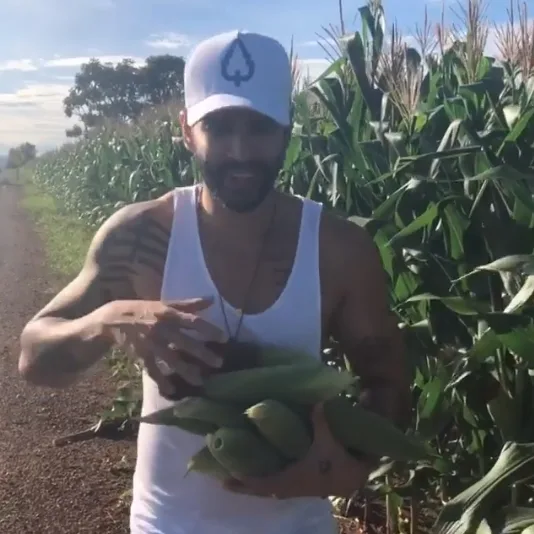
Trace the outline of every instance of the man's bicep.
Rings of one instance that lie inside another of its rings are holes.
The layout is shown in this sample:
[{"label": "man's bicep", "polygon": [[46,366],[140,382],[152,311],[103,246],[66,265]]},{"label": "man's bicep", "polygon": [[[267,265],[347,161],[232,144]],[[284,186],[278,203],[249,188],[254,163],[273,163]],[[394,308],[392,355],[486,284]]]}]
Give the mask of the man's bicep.
[{"label": "man's bicep", "polygon": [[340,277],[344,286],[341,295],[340,303],[337,311],[335,329],[346,345],[359,345],[363,342],[386,343],[398,330],[394,317],[389,308],[387,278],[383,268],[378,250],[368,234],[363,235],[361,229],[351,243],[347,243],[346,248],[349,252],[343,263],[344,275]]},{"label": "man's bicep", "polygon": [[66,319],[74,319],[79,318],[90,313],[111,300],[111,294],[101,281],[97,270],[93,267],[84,266],[80,273],[37,313],[33,320],[45,317],[56,317]]},{"label": "man's bicep", "polygon": [[122,214],[117,212],[104,223],[96,232],[88,249],[83,266],[77,276],[66,286],[42,309],[36,315],[33,320],[44,317],[58,317],[66,319],[76,319],[88,314],[112,300],[118,298],[129,298],[129,293],[123,289],[130,281],[124,272],[119,276],[111,270],[109,263],[110,252],[117,235],[121,230]]},{"label": "man's bicep", "polygon": [[335,334],[356,375],[360,377],[365,402],[376,411],[403,424],[406,420],[406,410],[409,410],[410,380],[408,367],[405,357],[402,334],[395,317],[389,307],[387,276],[383,268],[379,252],[370,236],[359,234],[355,239],[345,265],[345,287],[334,325]]}]

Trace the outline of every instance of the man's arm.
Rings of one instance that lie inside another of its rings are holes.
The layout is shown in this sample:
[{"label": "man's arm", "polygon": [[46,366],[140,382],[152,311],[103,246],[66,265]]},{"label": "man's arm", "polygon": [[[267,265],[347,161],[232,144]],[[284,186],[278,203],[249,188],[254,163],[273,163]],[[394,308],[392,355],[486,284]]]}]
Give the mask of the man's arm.
[{"label": "man's arm", "polygon": [[[75,279],[62,290],[41,310],[31,319],[23,330],[20,337],[21,351],[19,361],[19,371],[25,380],[37,385],[53,387],[65,387],[70,385],[85,371],[107,353],[113,343],[103,330],[101,316],[105,305],[113,300],[136,298],[132,280],[140,268],[162,269],[166,253],[166,240],[169,234],[151,217],[154,201],[127,206],[116,212],[97,231],[90,246],[82,269]],[[147,242],[151,236],[150,247]]]},{"label": "man's arm", "polygon": [[337,340],[350,363],[354,373],[361,378],[361,402],[369,409],[387,418],[403,429],[409,425],[411,412],[411,379],[405,355],[402,335],[389,308],[386,275],[382,265],[379,253],[372,239],[366,231],[353,223],[343,221],[339,223],[339,252],[344,261],[339,264],[343,272],[340,278],[344,284],[340,304],[337,309],[332,322],[332,335]]}]

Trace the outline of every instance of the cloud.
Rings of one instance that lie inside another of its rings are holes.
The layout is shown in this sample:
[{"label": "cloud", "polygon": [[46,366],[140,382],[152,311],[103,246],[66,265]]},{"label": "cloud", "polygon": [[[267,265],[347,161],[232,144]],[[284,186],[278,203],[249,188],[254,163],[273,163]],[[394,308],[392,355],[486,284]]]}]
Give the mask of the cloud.
[{"label": "cloud", "polygon": [[331,37],[322,37],[315,40],[310,40],[300,43],[300,46],[305,47],[325,47],[330,50],[333,46],[336,51],[339,47],[339,44],[342,43],[352,37],[352,34],[348,34],[344,36],[337,36],[335,40]]},{"label": "cloud", "polygon": [[[130,56],[114,55],[106,55],[104,56],[85,56],[62,58],[56,58],[51,60],[47,60],[41,63],[42,66],[46,68],[79,68],[82,64],[87,63],[92,59],[97,59],[102,63],[111,63],[115,64]],[[139,66],[144,65],[145,59],[138,57],[129,57]]]},{"label": "cloud", "polygon": [[191,39],[187,35],[173,32],[167,32],[160,34],[153,34],[145,43],[148,47],[159,49],[172,49],[189,48],[193,44]]},{"label": "cloud", "polygon": [[50,98],[68,92],[70,86],[55,84],[27,84],[24,88],[12,93],[0,93],[0,106],[7,107],[14,103],[25,103],[29,102],[36,103],[41,103],[49,101]]},{"label": "cloud", "polygon": [[127,57],[133,60],[136,66],[141,66],[145,64],[145,59],[140,57],[121,55],[81,56],[63,58],[56,55],[53,59],[17,59],[7,60],[0,63],[0,71],[35,71],[44,68],[79,68],[82,64],[87,63],[92,59],[97,59],[102,63],[111,63],[115,64]]},{"label": "cloud", "polygon": [[113,9],[116,7],[116,3],[112,0],[90,0],[92,1],[88,3],[88,7],[92,7],[94,9],[99,9],[104,10]]},{"label": "cloud", "polygon": [[314,81],[318,77],[327,69],[331,62],[327,59],[315,58],[310,59],[297,59],[297,63],[300,74],[302,78],[310,79],[310,81]]},{"label": "cloud", "polygon": [[62,102],[70,89],[70,85],[62,84],[49,84],[29,83],[14,93],[0,93],[0,145],[13,146],[27,141],[36,144],[39,150],[44,150],[61,144],[66,141],[65,130],[75,123],[74,119],[69,119],[64,115]]},{"label": "cloud", "polygon": [[115,0],[77,0],[73,2],[70,0],[47,0],[45,3],[40,0],[2,0],[2,6],[11,9],[18,11],[28,11],[34,15],[39,15],[43,13],[52,13],[57,9],[64,9],[69,8],[70,13],[72,13],[72,8],[77,8],[73,11],[96,10],[106,10],[113,9],[117,6]]},{"label": "cloud", "polygon": [[37,70],[37,66],[36,66],[34,61],[30,59],[20,59],[16,60],[9,60],[0,62],[0,71],[33,71]]},{"label": "cloud", "polygon": [[[488,27],[488,37],[485,50],[486,55],[493,57],[499,56],[500,54],[498,46],[498,30],[495,28],[504,28],[505,23],[496,25],[492,24]],[[319,48],[322,44],[329,51],[338,50],[337,42],[331,38],[318,38],[320,39],[306,41],[299,43],[299,46],[308,48],[313,47]],[[409,46],[418,48],[416,36],[407,34],[402,37],[403,41]],[[350,38],[350,34],[340,40],[343,40]],[[529,24],[532,24],[534,19],[530,19]]]}]

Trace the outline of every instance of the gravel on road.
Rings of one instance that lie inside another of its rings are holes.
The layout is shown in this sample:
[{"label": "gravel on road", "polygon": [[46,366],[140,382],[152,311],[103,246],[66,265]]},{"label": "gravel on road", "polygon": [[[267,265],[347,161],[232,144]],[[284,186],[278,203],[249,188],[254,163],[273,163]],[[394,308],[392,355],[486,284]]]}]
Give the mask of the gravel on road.
[{"label": "gravel on road", "polygon": [[[128,534],[129,500],[120,497],[131,488],[136,446],[135,439],[117,441],[96,438],[59,447],[53,445],[55,439],[83,431],[95,423],[98,414],[110,406],[117,387],[109,369],[103,361],[75,386],[62,390],[39,388],[25,383],[18,373],[19,337],[24,325],[68,280],[49,271],[41,241],[34,228],[29,216],[19,204],[22,197],[22,187],[0,181],[0,469],[0,534]],[[341,534],[361,534],[365,532],[354,519],[340,519],[339,530]]]},{"label": "gravel on road", "polygon": [[96,422],[96,416],[110,405],[117,386],[104,362],[76,385],[63,390],[40,388],[25,383],[18,374],[19,336],[24,325],[53,295],[64,281],[48,272],[42,245],[32,226],[29,216],[19,205],[22,192],[19,186],[0,184],[0,468],[0,532],[18,534],[119,534],[128,533],[128,504],[119,497],[131,487],[132,468],[135,460],[135,441],[114,441],[97,438],[61,447],[54,446],[53,440],[67,434],[84,430]]}]

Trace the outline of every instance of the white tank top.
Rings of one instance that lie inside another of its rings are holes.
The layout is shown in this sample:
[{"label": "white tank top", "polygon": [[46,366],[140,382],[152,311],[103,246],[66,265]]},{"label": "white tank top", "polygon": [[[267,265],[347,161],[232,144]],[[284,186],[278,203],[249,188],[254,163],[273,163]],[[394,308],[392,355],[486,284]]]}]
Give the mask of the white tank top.
[{"label": "white tank top", "polygon": [[[132,534],[333,534],[337,532],[329,501],[318,498],[304,498],[281,500],[236,494],[223,489],[218,482],[204,475],[192,472],[183,478],[190,457],[204,446],[204,438],[173,427],[141,424],[139,429],[136,470],[134,476],[130,526]],[[292,271],[284,290],[276,302],[263,313],[244,317],[243,326],[258,339],[300,349],[319,357],[321,342],[321,310],[318,233],[322,205],[303,198],[303,207],[298,246]],[[199,236],[194,186],[175,189],[174,195],[174,215],[161,292],[162,299],[185,299],[218,294],[205,264]],[[154,381],[144,372],[142,415],[147,414],[174,404],[161,396]],[[225,328],[224,317],[216,298],[214,305],[202,312],[203,316],[221,328]],[[235,330],[238,320],[237,310],[224,302],[231,333]]]}]

